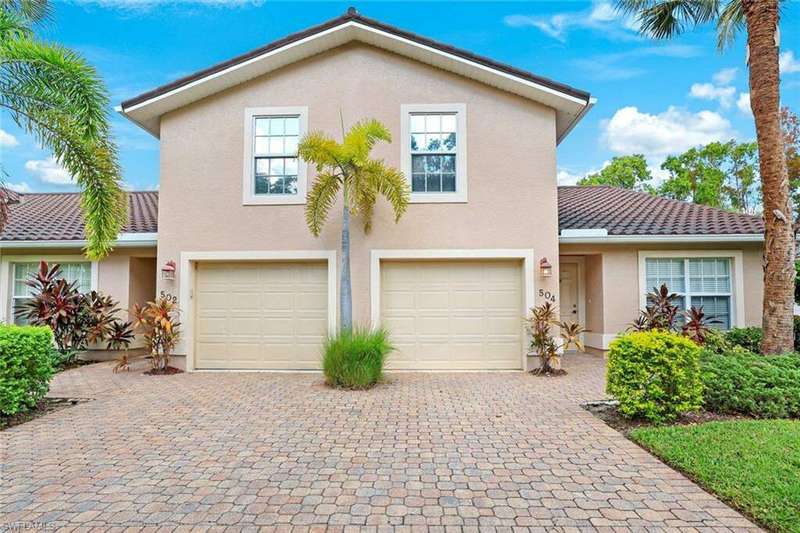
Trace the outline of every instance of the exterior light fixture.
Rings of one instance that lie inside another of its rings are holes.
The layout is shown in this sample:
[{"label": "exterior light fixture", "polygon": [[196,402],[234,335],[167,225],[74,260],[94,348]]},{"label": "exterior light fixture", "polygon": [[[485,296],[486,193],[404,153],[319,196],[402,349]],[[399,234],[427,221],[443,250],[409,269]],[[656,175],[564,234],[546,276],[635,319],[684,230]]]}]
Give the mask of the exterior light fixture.
[{"label": "exterior light fixture", "polygon": [[542,258],[540,262],[540,271],[541,277],[546,277],[544,278],[552,277],[552,265],[548,262],[547,258]]},{"label": "exterior light fixture", "polygon": [[176,271],[176,264],[174,260],[168,260],[164,265],[161,270],[161,280],[174,280]]}]

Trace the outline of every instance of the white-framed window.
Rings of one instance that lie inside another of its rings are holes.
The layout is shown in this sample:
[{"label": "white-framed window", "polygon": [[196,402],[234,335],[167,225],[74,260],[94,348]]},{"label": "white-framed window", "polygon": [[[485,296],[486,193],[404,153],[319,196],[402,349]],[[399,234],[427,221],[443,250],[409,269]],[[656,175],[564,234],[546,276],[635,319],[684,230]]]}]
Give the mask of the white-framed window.
[{"label": "white-framed window", "polygon": [[743,289],[740,281],[742,264],[741,252],[704,252],[673,252],[640,252],[640,288],[642,292],[639,299],[643,308],[646,303],[646,294],[663,284],[667,285],[669,291],[678,295],[676,303],[681,310],[688,310],[693,306],[700,309],[701,305],[706,315],[715,317],[720,323],[714,326],[723,330],[743,324]]},{"label": "white-framed window", "polygon": [[[11,286],[9,307],[10,311],[9,320],[17,324],[27,324],[27,320],[17,315],[17,311],[31,298],[33,291],[26,283],[39,268],[39,261],[20,261],[9,263],[11,280]],[[76,282],[76,288],[81,292],[89,292],[93,289],[92,276],[92,263],[87,261],[75,261],[73,262],[58,262],[61,267],[62,276],[69,282]]]},{"label": "white-framed window", "polygon": [[466,156],[467,137],[466,130],[466,104],[411,104],[401,106],[401,168],[411,188],[411,201],[419,203],[432,202],[467,202],[467,179]]},{"label": "white-framed window", "polygon": [[244,141],[245,151],[244,157],[243,200],[244,205],[275,204],[305,204],[307,186],[306,165],[298,156],[297,151],[298,143],[307,130],[307,107],[261,107],[245,109]]}]

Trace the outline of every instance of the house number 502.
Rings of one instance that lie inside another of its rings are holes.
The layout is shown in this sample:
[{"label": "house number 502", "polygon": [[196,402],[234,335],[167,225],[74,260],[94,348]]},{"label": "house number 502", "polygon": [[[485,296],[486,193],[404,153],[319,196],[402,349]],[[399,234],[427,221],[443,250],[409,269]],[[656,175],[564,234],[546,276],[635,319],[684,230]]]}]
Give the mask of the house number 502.
[{"label": "house number 502", "polygon": [[539,296],[540,298],[544,298],[545,300],[550,302],[555,303],[556,299],[555,295],[552,292],[543,290],[544,289],[539,289]]}]

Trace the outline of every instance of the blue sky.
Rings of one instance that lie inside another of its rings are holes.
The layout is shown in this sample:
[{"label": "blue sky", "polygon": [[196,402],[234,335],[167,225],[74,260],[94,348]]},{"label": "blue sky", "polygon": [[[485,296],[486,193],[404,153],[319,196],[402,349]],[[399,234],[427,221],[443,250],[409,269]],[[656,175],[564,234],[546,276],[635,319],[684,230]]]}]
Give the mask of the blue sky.
[{"label": "blue sky", "polygon": [[[98,69],[108,85],[113,104],[181,76],[341,14],[351,4],[368,16],[590,91],[599,101],[593,110],[559,147],[559,180],[569,184],[586,173],[600,169],[614,155],[644,152],[654,170],[667,155],[715,140],[754,139],[753,121],[747,106],[748,89],[743,37],[722,55],[716,51],[713,27],[702,28],[667,42],[647,40],[637,35],[634,22],[617,15],[607,1],[481,3],[430,2],[402,3],[378,2],[322,3],[204,0],[80,0],[57,3],[53,21],[39,30],[40,37],[61,43],[80,52]],[[7,116],[0,114],[0,150],[10,186],[23,191],[74,191],[69,175]],[[158,141],[115,113],[112,118],[127,187],[136,190],[158,188]],[[782,102],[800,113],[800,2],[787,2],[782,21]]]}]

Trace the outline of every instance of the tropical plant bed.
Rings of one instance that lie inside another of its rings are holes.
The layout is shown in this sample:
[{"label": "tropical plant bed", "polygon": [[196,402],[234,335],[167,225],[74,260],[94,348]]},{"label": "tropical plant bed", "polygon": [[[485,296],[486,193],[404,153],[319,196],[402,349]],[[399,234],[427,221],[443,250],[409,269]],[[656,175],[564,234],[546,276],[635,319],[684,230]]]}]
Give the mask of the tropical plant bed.
[{"label": "tropical plant bed", "polygon": [[[629,436],[630,431],[638,428],[647,427],[656,427],[650,422],[644,419],[630,418],[623,416],[613,402],[600,401],[583,404],[584,409],[588,411],[605,422],[606,424],[627,436]],[[690,413],[684,413],[671,423],[675,425],[684,425],[699,424],[714,421],[723,421],[752,420],[752,418],[738,415],[723,415],[703,410]]]},{"label": "tropical plant bed", "polygon": [[9,416],[0,415],[0,431],[28,422],[52,412],[58,411],[91,400],[83,398],[44,398],[38,402],[34,408]]},{"label": "tropical plant bed", "polygon": [[529,374],[540,376],[551,377],[555,377],[567,375],[567,371],[562,369],[544,368],[537,368],[530,371],[529,370]]},{"label": "tropical plant bed", "polygon": [[800,420],[726,420],[705,423],[636,428],[628,432],[629,438],[643,447],[767,529],[782,532],[800,532]]}]

